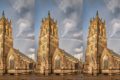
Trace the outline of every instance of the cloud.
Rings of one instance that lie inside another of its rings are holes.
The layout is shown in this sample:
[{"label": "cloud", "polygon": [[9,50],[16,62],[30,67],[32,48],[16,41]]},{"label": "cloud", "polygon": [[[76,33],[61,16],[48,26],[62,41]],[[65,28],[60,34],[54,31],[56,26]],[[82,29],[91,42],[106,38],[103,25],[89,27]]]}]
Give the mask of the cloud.
[{"label": "cloud", "polygon": [[80,54],[80,52],[75,52],[75,49],[78,48],[77,50],[82,47],[82,40],[72,39],[68,39],[64,38],[66,39],[59,39],[59,44],[60,48],[64,50],[70,54],[74,56],[74,54]]},{"label": "cloud", "polygon": [[83,51],[83,47],[82,46],[79,48],[75,48],[75,52],[77,53],[81,53]]},{"label": "cloud", "polygon": [[60,41],[59,45],[60,43],[60,48],[64,49],[64,50],[72,55],[76,54],[75,50],[74,50],[77,46],[77,48],[81,48],[83,42],[82,39],[83,38],[82,35],[82,15],[81,17],[82,12],[82,8],[83,0],[75,0],[77,1],[69,0],[60,0],[57,7],[58,7],[57,9],[59,14],[55,15],[57,16],[61,16],[59,18],[59,25],[60,35],[60,39],[59,43]]},{"label": "cloud", "polygon": [[27,33],[35,31],[34,30],[34,26],[33,28],[34,22],[34,16],[33,18],[34,12],[34,8],[35,0],[9,0],[13,9],[14,13],[14,20],[16,20],[14,24],[16,25],[14,25],[15,29],[15,34],[18,34],[15,36],[20,38],[21,37],[26,37],[27,35]]},{"label": "cloud", "polygon": [[35,58],[35,54],[28,54],[28,57],[34,60],[37,60]]},{"label": "cloud", "polygon": [[17,22],[16,26],[17,24],[18,26],[18,30],[19,30],[16,36],[16,37],[20,37],[24,35],[23,33],[26,31],[27,31],[28,28],[32,25],[29,20],[27,20],[23,18],[22,19],[20,18]]},{"label": "cloud", "polygon": [[34,40],[35,38],[34,39],[35,34],[31,32],[32,33],[27,34],[27,37]]},{"label": "cloud", "polygon": [[14,1],[16,0],[11,0],[13,3],[13,8],[19,13],[26,11],[31,10],[32,7],[33,9],[34,3],[35,0],[18,0]]},{"label": "cloud", "polygon": [[82,31],[78,32],[77,32],[73,34],[73,37],[78,38],[80,38],[82,35]]},{"label": "cloud", "polygon": [[76,25],[75,21],[71,19],[65,19],[63,22],[64,30],[64,34],[63,32],[62,37],[64,37],[68,32],[69,31],[73,29]]},{"label": "cloud", "polygon": [[74,54],[74,57],[80,60],[84,59],[83,58],[83,53],[78,53],[80,54]]},{"label": "cloud", "polygon": [[64,13],[66,13],[70,10],[67,10],[71,8],[72,9],[74,8],[72,7],[77,8],[75,7],[80,5],[81,7],[83,0],[75,0],[77,1],[69,0],[61,0],[61,2],[59,6],[62,11],[64,11]]},{"label": "cloud", "polygon": [[105,4],[107,8],[110,12],[109,11],[110,14],[108,15],[112,18],[109,19],[108,26],[111,26],[106,28],[108,28],[108,37],[111,38],[115,38],[113,39],[117,38],[120,38],[119,33],[120,35],[120,13],[119,15],[120,11],[120,7],[119,3],[120,5],[120,0],[114,0],[116,1],[112,0],[104,0]]},{"label": "cloud", "polygon": [[29,48],[29,52],[34,53],[35,53],[35,48]]},{"label": "cloud", "polygon": [[35,0],[8,0],[8,1],[10,5],[10,7],[9,11],[12,12],[13,27],[14,43],[14,47],[18,49],[23,53],[28,56],[31,54],[35,54],[33,49],[35,44],[34,43],[34,14]]},{"label": "cloud", "polygon": [[77,28],[81,28],[83,27],[79,25],[81,22],[80,16],[82,11],[82,4],[83,0],[75,0],[77,1],[69,0],[61,0],[60,5],[59,3],[59,8],[61,12],[61,15],[64,17],[61,23],[62,27],[63,25],[63,30],[62,37],[68,36],[70,32],[71,33],[72,31],[72,33],[77,31]]},{"label": "cloud", "polygon": [[14,47],[14,48],[21,49],[19,50],[25,54],[28,54],[29,53],[29,49],[32,48],[34,48],[34,44],[35,40],[26,38],[21,39],[23,38],[16,38],[18,39],[14,39],[14,44],[15,42]]},{"label": "cloud", "polygon": [[119,10],[120,12],[120,7],[119,3],[120,5],[120,0],[104,0],[108,9],[113,13],[114,13]]},{"label": "cloud", "polygon": [[108,15],[112,18],[110,18],[108,24],[110,25],[107,25],[111,27],[107,27],[109,31],[108,30],[109,34],[108,36],[110,37],[108,38],[120,38],[119,33],[120,35],[120,13],[119,15],[120,11],[120,7],[119,3],[120,5],[120,0],[114,0],[116,1],[112,0],[104,0],[105,4],[107,8],[110,12],[109,11],[110,14]]},{"label": "cloud", "polygon": [[70,41],[82,43],[83,41],[79,39],[75,39],[73,38],[74,39],[70,38],[71,39],[67,38],[62,38],[62,40],[69,40]]},{"label": "cloud", "polygon": [[116,38],[119,37],[120,39],[119,33],[120,35],[120,19],[113,19],[111,22],[111,31],[112,29],[110,37],[114,38],[112,37]]}]

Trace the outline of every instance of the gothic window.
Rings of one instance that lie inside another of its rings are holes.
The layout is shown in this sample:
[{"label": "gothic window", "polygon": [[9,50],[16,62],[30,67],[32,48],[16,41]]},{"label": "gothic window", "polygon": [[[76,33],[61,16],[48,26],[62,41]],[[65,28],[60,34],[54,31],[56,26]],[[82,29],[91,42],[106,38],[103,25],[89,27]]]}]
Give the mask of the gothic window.
[{"label": "gothic window", "polygon": [[14,69],[14,60],[10,60],[10,69]]},{"label": "gothic window", "polygon": [[105,55],[103,58],[103,67],[104,69],[108,69],[109,65],[108,60],[108,56]]},{"label": "gothic window", "polygon": [[61,61],[60,56],[56,56],[55,59],[55,69],[60,69]]},{"label": "gothic window", "polygon": [[10,69],[14,69],[15,65],[14,57],[12,56],[10,56],[9,61],[9,67]]},{"label": "gothic window", "polygon": [[108,60],[104,60],[104,69],[108,69]]}]

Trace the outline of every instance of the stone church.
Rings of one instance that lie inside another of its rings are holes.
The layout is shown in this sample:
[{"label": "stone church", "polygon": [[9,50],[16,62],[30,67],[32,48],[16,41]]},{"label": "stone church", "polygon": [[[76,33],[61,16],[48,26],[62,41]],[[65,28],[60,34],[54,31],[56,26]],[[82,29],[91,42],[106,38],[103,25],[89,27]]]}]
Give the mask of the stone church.
[{"label": "stone church", "polygon": [[39,37],[39,43],[37,59],[37,67],[36,71],[37,73],[46,74],[53,74],[51,73],[57,74],[74,73],[79,72],[79,70],[81,66],[80,64],[81,62],[77,59],[63,50],[59,48],[59,43],[58,30],[57,21],[55,21],[55,20],[51,18],[50,13],[51,12],[48,12],[48,16],[44,19],[42,19],[42,23],[40,32]]},{"label": "stone church", "polygon": [[0,72],[1,76],[3,74],[17,74],[15,75],[22,73],[20,74],[24,74],[32,72],[34,69],[35,62],[31,59],[27,57],[27,56],[23,54],[18,50],[14,48],[13,49],[13,44],[12,29],[12,21],[7,19],[5,16],[4,12],[3,10],[2,17],[0,19]]},{"label": "stone church", "polygon": [[107,48],[107,44],[106,29],[105,21],[102,21],[102,18],[101,20],[98,14],[98,12],[97,10],[96,17],[91,19],[90,21],[90,25],[88,31],[89,29],[87,40],[87,44],[85,57],[84,72],[87,73],[96,75],[99,74],[120,74],[120,55],[117,54],[113,51]]}]

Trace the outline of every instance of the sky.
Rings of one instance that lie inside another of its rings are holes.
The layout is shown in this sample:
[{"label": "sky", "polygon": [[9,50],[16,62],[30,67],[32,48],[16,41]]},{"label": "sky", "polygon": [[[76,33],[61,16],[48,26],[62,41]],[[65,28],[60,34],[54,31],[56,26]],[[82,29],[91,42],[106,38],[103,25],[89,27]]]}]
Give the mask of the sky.
[{"label": "sky", "polygon": [[90,19],[96,16],[96,11],[98,10],[100,18],[102,18],[106,22],[107,34],[107,40],[108,48],[109,48],[120,55],[120,44],[119,46],[120,40],[120,4],[120,0],[0,0],[0,14],[1,12],[0,18],[2,14],[3,9],[5,11],[5,15],[8,19],[12,19],[14,44],[14,47],[19,50],[26,55],[34,59],[37,53],[38,45],[38,40],[42,17],[43,18],[47,17],[49,10],[51,13],[51,17],[56,20],[57,20],[59,39],[59,47],[67,52],[72,55],[79,59],[82,58],[84,59],[85,49],[86,49],[87,35],[89,24]]}]

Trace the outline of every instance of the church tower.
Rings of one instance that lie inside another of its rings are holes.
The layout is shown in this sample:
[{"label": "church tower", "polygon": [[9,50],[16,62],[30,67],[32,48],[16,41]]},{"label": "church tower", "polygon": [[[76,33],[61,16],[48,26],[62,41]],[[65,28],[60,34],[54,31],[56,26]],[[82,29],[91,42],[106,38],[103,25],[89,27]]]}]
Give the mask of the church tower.
[{"label": "church tower", "polygon": [[12,31],[12,26],[11,25],[12,23],[10,19],[10,21],[6,18],[5,17],[4,11],[3,10],[2,17],[0,19],[0,73],[2,74],[7,72],[7,67],[6,63],[7,65],[6,57],[7,59],[7,55],[8,53],[10,48],[13,47]]},{"label": "church tower", "polygon": [[105,20],[103,23],[102,19],[99,18],[99,15],[97,10],[96,17],[90,20],[89,33],[88,31],[87,44],[86,53],[85,57],[86,55],[85,63],[86,61],[86,66],[84,67],[86,67],[88,72],[87,73],[95,74],[100,73],[101,73],[100,68],[101,68],[100,65],[101,67],[100,59],[104,48],[107,47],[106,31],[105,24]]},{"label": "church tower", "polygon": [[52,19],[49,11],[48,14],[47,18],[43,19],[42,20],[41,28],[39,36],[39,44],[38,51],[37,60],[38,64],[37,65],[37,69],[39,69],[39,73],[43,73],[44,74],[48,73],[52,73],[52,68],[53,70],[52,66],[53,62],[52,64],[52,58],[56,48],[59,46],[58,41],[58,33],[57,22]]}]

